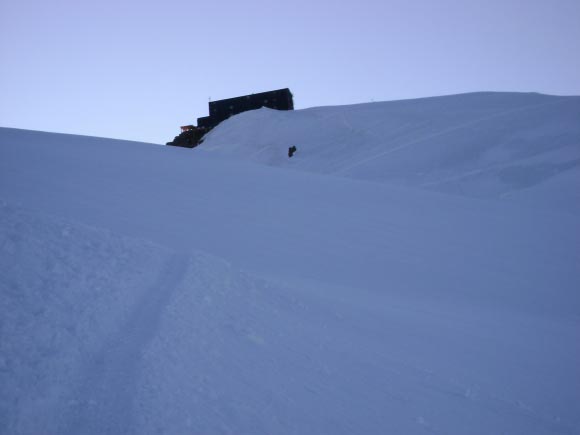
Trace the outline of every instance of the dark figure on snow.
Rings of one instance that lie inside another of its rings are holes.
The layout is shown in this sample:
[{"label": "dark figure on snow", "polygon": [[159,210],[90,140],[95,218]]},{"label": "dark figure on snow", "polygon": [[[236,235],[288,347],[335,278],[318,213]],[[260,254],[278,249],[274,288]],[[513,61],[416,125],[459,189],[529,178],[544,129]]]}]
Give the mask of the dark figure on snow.
[{"label": "dark figure on snow", "polygon": [[291,146],[293,147],[289,147],[288,152],[288,156],[289,158],[293,156],[293,155],[296,151],[297,150],[296,146]]}]

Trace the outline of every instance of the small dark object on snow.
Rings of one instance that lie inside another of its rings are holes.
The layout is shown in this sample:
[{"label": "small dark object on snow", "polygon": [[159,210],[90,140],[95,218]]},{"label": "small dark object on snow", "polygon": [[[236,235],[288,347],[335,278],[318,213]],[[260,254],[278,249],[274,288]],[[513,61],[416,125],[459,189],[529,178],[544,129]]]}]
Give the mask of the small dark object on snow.
[{"label": "small dark object on snow", "polygon": [[293,155],[296,151],[297,150],[296,146],[291,146],[293,147],[289,147],[288,152],[288,156],[289,158],[293,156]]}]

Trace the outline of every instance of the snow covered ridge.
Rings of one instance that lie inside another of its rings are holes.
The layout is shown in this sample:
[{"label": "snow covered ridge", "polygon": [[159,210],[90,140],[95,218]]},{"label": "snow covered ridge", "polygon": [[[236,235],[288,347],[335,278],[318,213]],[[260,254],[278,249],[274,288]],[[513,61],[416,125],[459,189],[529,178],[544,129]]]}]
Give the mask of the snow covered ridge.
[{"label": "snow covered ridge", "polygon": [[[378,110],[376,134],[389,104],[404,114],[404,102],[297,111],[294,130],[279,112],[255,111],[232,118],[214,131],[222,135],[239,127],[239,135],[214,148],[192,150],[141,143],[0,128],[0,434],[354,434],[491,434],[580,434],[580,268],[580,224],[578,203],[570,200],[578,191],[575,145],[563,145],[576,130],[566,115],[577,108],[574,97],[537,107],[521,109],[520,98],[550,100],[556,97],[476,94],[407,102],[410,123],[422,113],[417,101],[422,101],[430,117],[448,112],[448,129],[461,116],[473,119],[464,100],[497,99],[478,119],[501,107],[500,126],[506,110],[560,109],[561,136],[543,123],[547,116],[516,119],[510,126],[533,148],[544,131],[555,151],[533,149],[538,164],[569,162],[569,167],[524,187],[480,200],[486,178],[467,183],[460,149],[449,148],[450,160],[438,165],[441,149],[425,163],[429,176],[447,175],[461,181],[461,195],[411,182],[419,176],[410,170],[426,155],[424,147],[409,145],[390,154],[407,153],[398,160],[409,181],[354,179],[352,149],[370,157],[369,135],[338,136],[344,110]],[[533,157],[504,142],[493,149],[510,165]],[[245,131],[254,131],[246,149],[263,142],[262,153],[234,153]],[[287,149],[298,133],[313,140],[288,160]],[[503,130],[487,120],[484,133]],[[344,141],[342,148],[322,140],[333,137]],[[387,156],[375,159],[378,168],[389,166]],[[475,137],[470,129],[461,142],[467,144]],[[417,138],[401,121],[400,130]],[[520,175],[527,181],[527,165]],[[260,129],[251,127],[261,117]]]},{"label": "snow covered ridge", "polygon": [[[529,197],[527,189],[540,187],[548,191],[546,197],[555,194],[559,203],[580,202],[577,189],[570,193],[569,184],[580,185],[580,97],[565,97],[516,93],[475,93],[422,99],[305,109],[292,112],[282,112],[265,109],[241,114],[224,122],[208,135],[201,149],[273,165],[360,179],[392,183],[475,197],[494,198],[506,196]],[[287,159],[287,149],[294,144],[299,150],[291,160]]]}]

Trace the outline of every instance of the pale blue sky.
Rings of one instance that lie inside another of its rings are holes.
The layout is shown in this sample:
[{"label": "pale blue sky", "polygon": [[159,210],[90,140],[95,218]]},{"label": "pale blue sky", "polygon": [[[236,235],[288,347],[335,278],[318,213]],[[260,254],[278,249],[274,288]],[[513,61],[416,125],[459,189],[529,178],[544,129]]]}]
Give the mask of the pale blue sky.
[{"label": "pale blue sky", "polygon": [[207,114],[207,101],[286,87],[294,92],[296,108],[409,98],[478,91],[527,91],[566,95],[580,95],[580,0],[442,0],[276,1],[256,0],[238,1],[220,0],[203,2],[179,0],[152,1],[0,0],[0,126],[13,127],[165,143],[178,133],[179,127]]}]

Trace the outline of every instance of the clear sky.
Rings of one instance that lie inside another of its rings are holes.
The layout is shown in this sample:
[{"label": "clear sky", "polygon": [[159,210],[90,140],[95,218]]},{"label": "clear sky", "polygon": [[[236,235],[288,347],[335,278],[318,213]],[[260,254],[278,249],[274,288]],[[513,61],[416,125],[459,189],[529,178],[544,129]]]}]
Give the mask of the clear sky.
[{"label": "clear sky", "polygon": [[580,0],[293,0],[209,0],[204,2],[181,0],[0,0],[0,126],[165,143],[178,133],[180,125],[194,123],[197,117],[207,115],[207,101],[287,87],[294,93],[296,108],[391,100],[478,91],[519,91],[580,96]]}]

